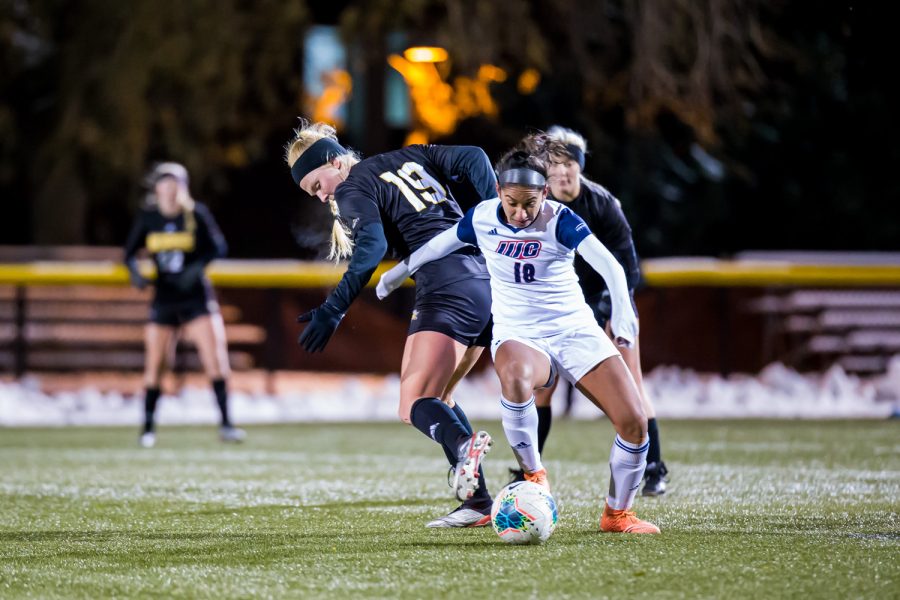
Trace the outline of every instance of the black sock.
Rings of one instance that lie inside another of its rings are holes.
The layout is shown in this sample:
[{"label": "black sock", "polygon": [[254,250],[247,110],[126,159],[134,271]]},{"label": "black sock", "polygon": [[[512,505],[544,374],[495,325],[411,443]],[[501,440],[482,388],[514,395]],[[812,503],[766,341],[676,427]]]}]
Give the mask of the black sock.
[{"label": "black sock", "polygon": [[155,429],[155,411],[161,392],[159,387],[149,387],[145,389],[145,399],[144,401],[145,409],[144,433],[151,432]]},{"label": "black sock", "polygon": [[416,400],[410,411],[410,422],[422,433],[442,446],[450,464],[455,467],[458,459],[459,446],[471,435],[466,428],[460,421],[455,411],[445,404],[438,397],[427,397]]},{"label": "black sock", "polygon": [[[484,504],[484,500],[491,501],[491,497],[488,490],[483,473],[483,468],[479,464],[478,475],[479,486],[475,491],[473,497],[466,502],[479,505]],[[460,422],[465,428],[469,435],[473,435],[474,431],[459,403],[455,401],[453,410]]]},{"label": "black sock", "polygon": [[575,387],[566,380],[563,380],[563,384],[566,389],[565,396],[566,402],[566,406],[564,411],[564,415],[569,416],[571,413],[575,398]]},{"label": "black sock", "polygon": [[227,400],[228,400],[227,385],[226,381],[223,379],[212,380],[212,386],[221,415],[221,426],[226,427],[231,427],[230,417],[229,419]]},{"label": "black sock", "polygon": [[652,418],[648,420],[648,425],[649,447],[647,457],[647,463],[660,462],[661,460],[661,451],[658,428],[656,418]]},{"label": "black sock", "polygon": [[469,435],[473,434],[474,431],[467,417],[458,402],[454,402],[453,411]]},{"label": "black sock", "polygon": [[544,445],[550,431],[552,420],[552,410],[550,406],[539,406],[536,408],[538,415],[538,445],[539,453],[543,454]]}]

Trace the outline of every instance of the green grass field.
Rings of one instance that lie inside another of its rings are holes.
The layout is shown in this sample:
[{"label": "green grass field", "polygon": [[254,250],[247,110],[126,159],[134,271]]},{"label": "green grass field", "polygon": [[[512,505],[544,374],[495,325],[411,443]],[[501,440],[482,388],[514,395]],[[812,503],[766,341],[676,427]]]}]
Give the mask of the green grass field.
[{"label": "green grass field", "polygon": [[[822,598],[900,598],[900,422],[663,422],[664,451],[672,473],[669,495],[659,499],[637,499],[638,514],[659,524],[661,536],[628,536],[597,533],[597,523],[608,478],[607,460],[613,433],[608,423],[556,421],[545,455],[560,508],[560,525],[545,546],[508,547],[489,529],[427,530],[423,523],[455,506],[445,482],[446,465],[438,447],[411,428],[395,424],[250,427],[248,443],[237,447],[218,444],[213,428],[162,428],[156,449],[139,450],[134,429],[0,430],[0,597],[138,597],[468,597],[535,598],[555,597]],[[498,441],[485,466],[494,491],[500,488],[513,461],[498,423],[484,424]]]}]

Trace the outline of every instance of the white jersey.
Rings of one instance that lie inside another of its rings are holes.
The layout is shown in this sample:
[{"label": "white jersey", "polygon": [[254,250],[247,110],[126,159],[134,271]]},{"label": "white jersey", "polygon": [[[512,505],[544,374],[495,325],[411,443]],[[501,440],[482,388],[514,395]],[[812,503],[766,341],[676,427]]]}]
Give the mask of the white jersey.
[{"label": "white jersey", "polygon": [[591,232],[583,220],[567,207],[556,201],[545,200],[540,213],[533,223],[521,230],[504,222],[500,198],[481,202],[470,210],[458,224],[457,235],[460,241],[478,246],[484,255],[490,276],[494,327],[500,337],[518,335],[534,338],[544,338],[594,322],[594,315],[586,303],[573,266],[574,250]]}]

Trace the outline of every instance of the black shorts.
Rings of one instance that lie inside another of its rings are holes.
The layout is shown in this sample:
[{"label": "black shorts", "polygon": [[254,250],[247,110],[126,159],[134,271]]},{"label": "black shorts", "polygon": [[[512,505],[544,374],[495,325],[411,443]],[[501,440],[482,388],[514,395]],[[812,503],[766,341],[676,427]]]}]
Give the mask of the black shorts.
[{"label": "black shorts", "polygon": [[[602,293],[594,295],[586,300],[594,315],[596,322],[605,330],[611,317],[612,311],[610,292],[607,288]],[[636,317],[637,315],[637,308],[634,299],[634,290],[629,288],[629,294]]]},{"label": "black shorts", "polygon": [[204,296],[189,300],[176,303],[152,303],[150,311],[150,321],[159,325],[177,327],[185,324],[201,316],[211,314],[216,314],[220,311],[217,301]]},{"label": "black shorts", "polygon": [[491,300],[490,283],[488,279],[474,278],[467,278],[426,293],[417,294],[408,332],[408,336],[420,331],[435,331],[446,335],[468,347],[473,346],[489,347],[491,338]]}]

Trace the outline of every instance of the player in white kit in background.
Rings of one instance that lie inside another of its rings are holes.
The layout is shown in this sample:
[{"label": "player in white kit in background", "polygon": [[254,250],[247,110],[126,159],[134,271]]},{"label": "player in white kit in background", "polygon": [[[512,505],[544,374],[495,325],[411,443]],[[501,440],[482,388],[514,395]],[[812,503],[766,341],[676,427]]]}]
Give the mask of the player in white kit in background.
[{"label": "player in white kit in background", "polygon": [[618,345],[632,344],[637,335],[637,321],[630,300],[624,271],[610,252],[593,236],[584,221],[563,205],[548,199],[546,164],[524,150],[512,150],[497,164],[499,197],[476,204],[456,225],[440,234],[381,277],[377,292],[382,299],[424,264],[468,245],[478,246],[485,257],[491,280],[493,328],[492,353],[501,385],[501,415],[506,436],[528,480],[550,487],[538,449],[534,390],[551,385],[558,373],[567,379],[608,416],[617,433],[610,454],[611,481],[599,527],[602,532],[659,533],[657,526],[637,518],[631,508],[646,466],[647,422],[636,385],[614,344],[596,322],[582,294],[572,262],[576,251],[607,281],[613,304],[611,327]]}]

